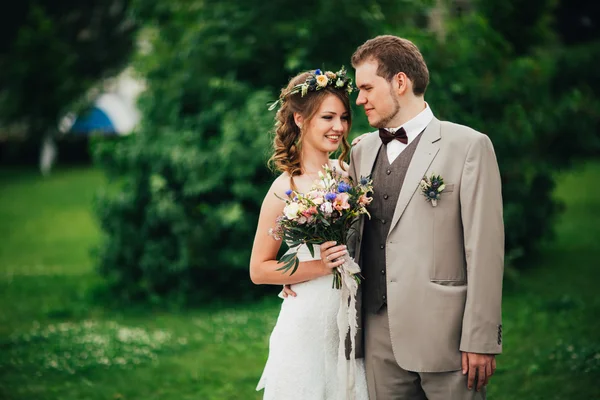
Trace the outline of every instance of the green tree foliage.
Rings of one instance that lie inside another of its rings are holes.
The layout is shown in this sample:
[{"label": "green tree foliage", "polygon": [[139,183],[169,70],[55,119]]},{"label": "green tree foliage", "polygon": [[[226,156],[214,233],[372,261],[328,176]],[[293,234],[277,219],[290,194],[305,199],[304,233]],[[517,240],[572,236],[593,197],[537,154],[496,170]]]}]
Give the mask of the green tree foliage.
[{"label": "green tree foliage", "polygon": [[405,12],[413,7],[410,2],[366,2],[349,6],[344,1],[287,2],[282,0],[269,2],[256,1],[238,2],[138,2],[137,15],[148,23],[142,36],[149,41],[152,50],[137,59],[136,66],[145,77],[149,88],[140,102],[144,123],[136,135],[123,144],[100,144],[96,154],[113,176],[121,178],[119,191],[99,198],[98,209],[106,239],[100,251],[100,270],[123,298],[152,298],[169,295],[176,301],[192,298],[201,299],[216,295],[249,294],[248,262],[259,210],[265,193],[274,177],[266,168],[274,114],[267,111],[267,103],[277,98],[279,88],[300,70],[319,68],[338,69],[343,63],[349,67],[349,56],[360,43],[385,27],[404,21],[408,24],[412,21]]},{"label": "green tree foliage", "polygon": [[555,33],[553,29],[553,11],[556,7],[557,0],[512,0],[508,1],[498,0],[476,0],[478,11],[489,21],[492,29],[500,34],[512,47],[517,55],[527,54],[531,49],[550,45],[555,42]]},{"label": "green tree foliage", "polygon": [[600,3],[586,0],[561,0],[554,11],[555,25],[562,42],[569,45],[600,40]]},{"label": "green tree foliage", "polygon": [[[139,103],[145,116],[137,134],[120,143],[98,143],[96,155],[115,183],[98,201],[97,207],[105,237],[100,253],[99,269],[119,296],[126,299],[158,299],[166,297],[179,302],[219,297],[250,296],[260,292],[250,284],[247,269],[256,224],[263,197],[274,177],[266,168],[274,114],[266,111],[268,101],[276,99],[278,89],[299,70],[317,68],[335,69],[348,62],[354,48],[376,34],[392,33],[411,38],[421,47],[431,72],[431,85],[426,97],[439,118],[462,123],[489,134],[495,145],[503,177],[508,259],[512,261],[532,252],[551,227],[559,207],[551,198],[554,171],[567,167],[575,156],[583,154],[583,145],[596,145],[592,130],[597,126],[598,104],[584,83],[576,80],[567,88],[556,85],[561,73],[558,66],[569,62],[557,48],[545,47],[545,39],[532,34],[531,44],[516,49],[507,35],[477,13],[448,22],[444,40],[422,28],[428,9],[413,2],[363,2],[359,5],[340,1],[301,2],[291,7],[288,1],[258,2],[150,2],[139,0],[135,6],[136,13],[147,25],[142,36],[152,48],[136,60],[136,68],[146,77],[148,89]],[[358,112],[353,136],[367,129],[363,114]],[[569,143],[565,143],[565,132],[569,132]]]},{"label": "green tree foliage", "polygon": [[39,141],[45,133],[54,131],[61,115],[95,83],[102,78],[113,74],[124,65],[133,48],[133,36],[136,27],[128,14],[128,2],[119,0],[84,2],[70,0],[66,1],[23,1],[12,4],[10,10],[0,13],[0,107],[0,121],[4,124],[19,122],[28,127],[28,133]]},{"label": "green tree foliage", "polygon": [[[476,2],[477,9],[484,18],[470,17],[455,24],[445,53],[460,41],[470,42],[470,56],[482,55],[486,56],[472,61],[490,68],[478,73],[478,83],[466,81],[460,83],[470,85],[473,112],[451,112],[456,120],[462,120],[492,134],[499,155],[504,187],[507,248],[509,257],[516,259],[534,252],[538,239],[552,234],[552,224],[561,206],[551,198],[554,187],[554,173],[570,166],[575,159],[599,154],[600,148],[600,104],[595,94],[600,88],[600,77],[597,65],[600,60],[600,37],[594,37],[591,31],[584,35],[569,31],[562,21],[570,19],[572,14],[583,16],[596,6],[553,0],[522,1],[484,0]],[[576,36],[586,43],[565,46],[560,41],[568,39],[573,43]],[[447,93],[454,99],[465,94],[455,88]],[[462,32],[464,22],[472,33],[469,40]],[[555,32],[555,25],[562,29]],[[596,18],[591,12],[588,18]],[[466,104],[458,99],[461,106]],[[496,40],[487,38],[497,36]]]}]

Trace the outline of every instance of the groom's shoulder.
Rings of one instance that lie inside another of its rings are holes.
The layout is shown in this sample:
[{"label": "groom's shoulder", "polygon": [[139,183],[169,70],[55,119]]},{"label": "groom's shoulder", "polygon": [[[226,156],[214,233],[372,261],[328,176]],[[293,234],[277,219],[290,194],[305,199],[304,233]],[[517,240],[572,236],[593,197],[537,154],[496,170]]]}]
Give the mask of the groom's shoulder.
[{"label": "groom's shoulder", "polygon": [[359,151],[359,152],[364,148],[369,146],[375,139],[376,136],[378,141],[378,130],[374,130],[376,131],[367,132],[363,134],[361,139],[359,143],[358,143],[352,147],[352,151]]},{"label": "groom's shoulder", "polygon": [[488,136],[468,126],[448,121],[440,121],[441,131],[442,137],[449,139],[469,142],[483,140]]}]

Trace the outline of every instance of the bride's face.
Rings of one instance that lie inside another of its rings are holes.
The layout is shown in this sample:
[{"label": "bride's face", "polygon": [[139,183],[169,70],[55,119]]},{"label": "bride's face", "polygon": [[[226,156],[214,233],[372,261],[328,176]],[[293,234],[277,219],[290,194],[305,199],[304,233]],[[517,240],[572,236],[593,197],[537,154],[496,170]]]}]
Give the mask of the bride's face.
[{"label": "bride's face", "polygon": [[333,94],[329,94],[322,102],[319,108],[314,115],[308,122],[307,126],[303,126],[303,148],[312,148],[318,151],[328,152],[332,152],[336,150],[342,142],[342,137],[347,137],[349,128],[349,113],[340,99]]}]

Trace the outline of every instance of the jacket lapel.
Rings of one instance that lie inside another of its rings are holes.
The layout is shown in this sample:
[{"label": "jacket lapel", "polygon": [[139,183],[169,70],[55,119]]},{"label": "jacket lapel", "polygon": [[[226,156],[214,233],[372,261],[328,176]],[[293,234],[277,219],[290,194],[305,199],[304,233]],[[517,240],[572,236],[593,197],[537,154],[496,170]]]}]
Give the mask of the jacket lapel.
[{"label": "jacket lapel", "polygon": [[[371,175],[375,161],[382,143],[378,135],[375,131],[373,134],[367,136],[363,139],[364,147],[358,161],[359,166],[357,179]],[[364,218],[369,218],[363,215],[359,220],[357,230],[358,237],[357,240],[357,247],[355,250],[356,261],[359,262],[360,257],[361,241],[364,228]]]},{"label": "jacket lapel", "polygon": [[441,138],[441,123],[434,117],[423,133],[409,166],[401,189],[389,230],[390,234],[398,222],[403,213],[418,187],[420,182],[439,150],[439,143],[437,143]]},{"label": "jacket lapel", "polygon": [[373,168],[377,155],[382,144],[378,134],[374,133],[364,138],[364,148],[361,155],[359,165],[359,175],[357,178],[368,176],[372,173]]}]

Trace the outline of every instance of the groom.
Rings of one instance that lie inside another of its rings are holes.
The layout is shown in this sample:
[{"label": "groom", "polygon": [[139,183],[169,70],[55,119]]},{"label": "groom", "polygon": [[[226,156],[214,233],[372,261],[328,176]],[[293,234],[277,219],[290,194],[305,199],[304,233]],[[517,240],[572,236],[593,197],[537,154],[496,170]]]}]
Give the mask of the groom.
[{"label": "groom", "polygon": [[[374,198],[369,207],[371,218],[361,220],[355,243],[348,246],[363,270],[362,298],[364,349],[370,400],[403,399],[423,399],[440,400],[485,398],[485,386],[496,367],[495,355],[502,351],[501,301],[504,247],[504,238],[500,176],[492,144],[487,136],[465,126],[438,120],[424,99],[429,79],[429,72],[420,51],[412,42],[402,38],[386,35],[369,40],[359,47],[352,57],[359,92],[356,104],[364,107],[370,125],[380,130],[365,135],[352,151],[350,173],[354,179],[371,174],[374,184]],[[443,181],[429,180],[433,175],[439,176]],[[337,246],[327,250],[335,253]]]}]

